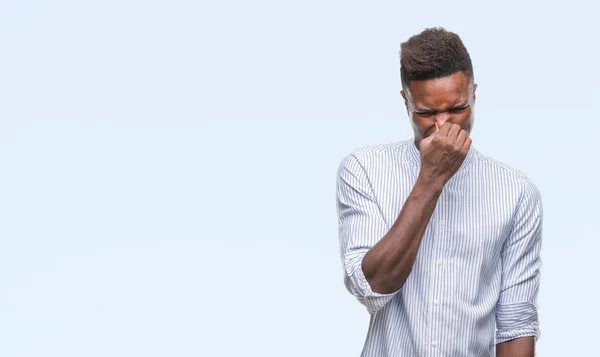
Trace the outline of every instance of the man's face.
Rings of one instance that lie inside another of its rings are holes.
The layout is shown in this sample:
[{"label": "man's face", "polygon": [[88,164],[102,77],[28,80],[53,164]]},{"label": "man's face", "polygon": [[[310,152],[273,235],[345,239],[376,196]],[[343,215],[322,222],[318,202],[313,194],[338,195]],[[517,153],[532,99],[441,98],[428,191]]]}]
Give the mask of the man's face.
[{"label": "man's face", "polygon": [[412,80],[409,84],[408,91],[401,91],[414,132],[417,148],[422,138],[429,136],[436,131],[436,124],[440,128],[447,122],[460,125],[462,129],[470,133],[474,120],[474,109],[476,84],[471,85],[467,76],[462,71],[442,78],[427,80]]}]

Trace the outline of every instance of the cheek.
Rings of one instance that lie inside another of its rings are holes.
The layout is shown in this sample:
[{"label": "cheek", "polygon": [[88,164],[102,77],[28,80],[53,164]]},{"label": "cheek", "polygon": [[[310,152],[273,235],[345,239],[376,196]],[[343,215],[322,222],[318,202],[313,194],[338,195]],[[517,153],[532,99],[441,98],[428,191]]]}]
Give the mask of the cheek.
[{"label": "cheek", "polygon": [[468,112],[456,117],[456,119],[455,123],[460,125],[464,130],[469,131],[471,131],[470,130],[472,126],[472,119],[473,121],[472,112],[470,111]]},{"label": "cheek", "polygon": [[414,118],[411,119],[411,124],[413,128],[413,131],[421,137],[426,137],[428,136],[435,131],[435,123],[431,120],[426,120]]},{"label": "cheek", "polygon": [[468,111],[460,114],[454,115],[452,118],[452,122],[462,125],[463,123],[467,123],[471,121],[472,117],[472,111]]},{"label": "cheek", "polygon": [[422,133],[426,126],[424,125],[423,121],[417,118],[413,117],[411,119],[411,124],[414,130]]}]

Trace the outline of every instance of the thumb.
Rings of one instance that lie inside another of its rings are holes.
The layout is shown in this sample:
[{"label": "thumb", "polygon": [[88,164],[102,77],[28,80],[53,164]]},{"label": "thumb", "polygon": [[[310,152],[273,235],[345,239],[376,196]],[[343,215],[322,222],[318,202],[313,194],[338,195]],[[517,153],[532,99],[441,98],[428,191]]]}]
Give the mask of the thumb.
[{"label": "thumb", "polygon": [[436,121],[435,126],[435,130],[432,134],[421,140],[422,144],[424,144],[426,145],[430,143],[438,132],[439,132],[439,127]]}]

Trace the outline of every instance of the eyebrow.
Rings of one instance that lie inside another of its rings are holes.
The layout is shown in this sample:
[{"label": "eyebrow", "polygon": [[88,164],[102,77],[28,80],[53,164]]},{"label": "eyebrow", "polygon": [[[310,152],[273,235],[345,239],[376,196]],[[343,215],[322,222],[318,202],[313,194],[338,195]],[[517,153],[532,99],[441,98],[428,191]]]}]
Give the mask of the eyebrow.
[{"label": "eyebrow", "polygon": [[[436,110],[425,108],[414,107],[414,111],[418,113],[437,113],[438,111]],[[447,111],[459,109],[464,109],[470,105],[471,104],[467,101],[466,103],[456,105],[444,111]]]}]

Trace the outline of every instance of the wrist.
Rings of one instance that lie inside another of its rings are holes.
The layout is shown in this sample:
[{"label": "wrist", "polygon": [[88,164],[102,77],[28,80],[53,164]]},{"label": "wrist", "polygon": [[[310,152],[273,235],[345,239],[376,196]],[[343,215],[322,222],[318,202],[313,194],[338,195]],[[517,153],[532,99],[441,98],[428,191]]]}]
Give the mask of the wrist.
[{"label": "wrist", "polygon": [[444,179],[438,176],[429,175],[421,171],[417,179],[415,186],[423,189],[428,192],[431,192],[435,194],[440,194],[446,182]]}]

